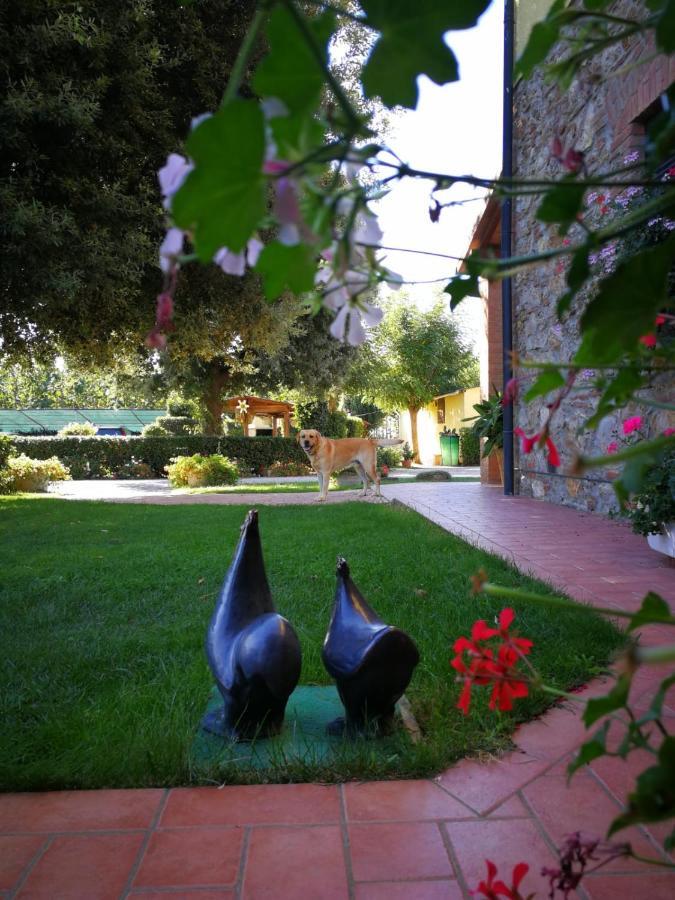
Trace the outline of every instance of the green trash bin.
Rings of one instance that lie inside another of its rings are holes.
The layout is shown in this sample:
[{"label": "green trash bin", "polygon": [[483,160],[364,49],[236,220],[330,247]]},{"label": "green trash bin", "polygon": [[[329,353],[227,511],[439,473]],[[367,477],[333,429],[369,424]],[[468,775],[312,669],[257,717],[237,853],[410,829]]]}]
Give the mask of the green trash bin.
[{"label": "green trash bin", "polygon": [[441,453],[442,461],[442,465],[447,466],[457,466],[459,463],[459,435],[455,434],[440,434],[440,441]]}]

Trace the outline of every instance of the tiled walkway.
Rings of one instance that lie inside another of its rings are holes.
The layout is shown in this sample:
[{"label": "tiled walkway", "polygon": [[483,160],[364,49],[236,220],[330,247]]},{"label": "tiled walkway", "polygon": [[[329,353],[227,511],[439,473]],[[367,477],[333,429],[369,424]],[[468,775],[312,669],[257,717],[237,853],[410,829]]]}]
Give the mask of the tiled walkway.
[{"label": "tiled walkway", "polygon": [[[564,834],[579,829],[600,834],[618,808],[641,761],[601,760],[578,774],[567,788],[564,770],[567,759],[585,737],[576,712],[559,707],[540,720],[521,727],[515,737],[517,749],[499,760],[463,761],[434,780],[325,786],[297,785],[5,795],[0,798],[0,897],[99,900],[113,898],[208,900],[227,897],[316,900],[324,898],[370,900],[433,900],[466,898],[484,875],[484,858],[490,857],[508,878],[512,866],[523,859],[532,867],[523,886],[543,900],[548,890],[537,870],[554,862],[554,849]],[[446,528],[511,558],[521,567],[556,582],[578,598],[632,610],[647,585],[672,598],[675,568],[619,524],[534,501],[504,499],[498,490],[469,485],[390,485],[386,495],[414,506]],[[670,900],[675,894],[675,874],[620,859],[587,878],[577,896],[594,900]],[[641,854],[666,860],[659,848],[666,826],[621,832]],[[638,706],[661,673],[639,674],[634,688]],[[675,728],[675,706],[666,707],[666,721]],[[647,640],[658,639],[658,629],[650,630]],[[596,683],[586,693],[603,689]]]}]

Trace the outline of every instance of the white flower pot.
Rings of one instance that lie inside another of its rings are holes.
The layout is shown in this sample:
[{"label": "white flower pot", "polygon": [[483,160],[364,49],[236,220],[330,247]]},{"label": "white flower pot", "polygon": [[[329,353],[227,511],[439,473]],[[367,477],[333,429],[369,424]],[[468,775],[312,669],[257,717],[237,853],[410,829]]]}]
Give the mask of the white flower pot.
[{"label": "white flower pot", "polygon": [[675,558],[675,523],[663,524],[661,533],[649,534],[647,537],[648,544],[652,549],[674,558]]}]

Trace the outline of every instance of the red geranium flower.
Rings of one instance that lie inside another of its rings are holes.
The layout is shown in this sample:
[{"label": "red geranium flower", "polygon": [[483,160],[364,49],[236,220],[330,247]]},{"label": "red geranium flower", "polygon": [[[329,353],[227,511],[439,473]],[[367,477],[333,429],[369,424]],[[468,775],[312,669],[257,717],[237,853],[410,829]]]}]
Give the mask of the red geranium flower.
[{"label": "red geranium flower", "polygon": [[487,881],[481,881],[476,891],[470,892],[474,895],[478,894],[489,900],[498,900],[499,897],[504,897],[508,900],[520,900],[519,887],[523,879],[529,870],[529,866],[523,862],[518,863],[514,868],[512,875],[512,882],[511,887],[507,887],[503,881],[499,880],[495,881],[497,874],[497,867],[492,861],[485,859],[488,871],[488,876]]},{"label": "red geranium flower", "polygon": [[639,342],[645,346],[649,348],[655,348],[657,341],[655,333],[649,333],[644,335],[639,338]]}]

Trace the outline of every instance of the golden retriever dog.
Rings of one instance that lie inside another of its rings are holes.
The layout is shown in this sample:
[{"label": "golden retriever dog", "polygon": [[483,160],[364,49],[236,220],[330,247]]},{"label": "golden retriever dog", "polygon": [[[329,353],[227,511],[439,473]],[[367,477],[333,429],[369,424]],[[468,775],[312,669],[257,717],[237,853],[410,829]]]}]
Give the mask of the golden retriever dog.
[{"label": "golden retriever dog", "polygon": [[347,438],[341,439],[332,439],[324,437],[315,429],[303,429],[297,435],[298,442],[308,457],[311,465],[317,473],[320,493],[317,502],[322,502],[327,499],[330,477],[335,472],[351,466],[356,468],[364,486],[359,496],[366,496],[369,479],[376,487],[376,495],[380,497],[380,478],[376,468],[376,451],[378,446],[396,446],[404,440],[394,439]]}]

